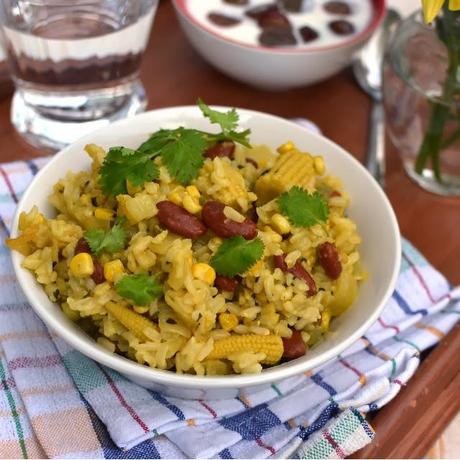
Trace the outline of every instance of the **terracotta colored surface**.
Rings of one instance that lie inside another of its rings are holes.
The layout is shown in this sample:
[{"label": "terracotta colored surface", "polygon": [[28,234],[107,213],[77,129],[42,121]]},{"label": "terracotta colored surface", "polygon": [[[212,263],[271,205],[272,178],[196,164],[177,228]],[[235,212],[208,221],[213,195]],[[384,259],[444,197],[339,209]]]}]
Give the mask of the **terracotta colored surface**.
[{"label": "terracotta colored surface", "polygon": [[[142,68],[142,78],[147,88],[150,101],[149,108],[193,104],[200,95],[207,103],[236,106],[258,110],[286,117],[307,117],[319,125],[325,135],[341,145],[361,160],[366,149],[367,120],[370,103],[367,97],[357,88],[349,70],[323,83],[307,88],[284,92],[272,93],[256,90],[231,80],[213,69],[199,57],[187,42],[178,26],[169,1],[162,0],[149,46]],[[429,390],[423,400],[423,411],[417,411],[417,417],[423,415],[423,423],[415,423],[414,412],[408,409],[413,399],[407,397],[415,386],[414,381],[375,418],[379,437],[370,456],[381,457],[388,453],[402,457],[420,445],[426,450],[460,407],[460,398],[450,399],[452,385],[456,385],[458,396],[458,377],[454,383],[451,377],[460,371],[459,353],[454,360],[450,362],[446,349],[460,346],[460,333],[450,334],[448,347],[438,347],[436,359],[429,361],[416,374]],[[403,235],[410,239],[427,257],[440,270],[455,284],[460,284],[460,199],[439,198],[421,190],[405,176],[396,153],[392,148],[388,148],[387,192],[396,211]],[[27,145],[14,131],[9,122],[10,98],[0,100],[0,161],[29,158],[43,153]],[[441,395],[450,403],[441,414],[432,403]],[[434,368],[435,363],[443,364]]]}]

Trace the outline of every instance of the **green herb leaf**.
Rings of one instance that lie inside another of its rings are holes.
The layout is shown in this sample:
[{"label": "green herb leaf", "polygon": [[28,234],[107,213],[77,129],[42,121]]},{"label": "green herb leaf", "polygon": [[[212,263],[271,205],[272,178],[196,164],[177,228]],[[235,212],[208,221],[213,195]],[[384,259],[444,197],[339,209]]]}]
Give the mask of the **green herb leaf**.
[{"label": "green herb leaf", "polygon": [[264,249],[264,243],[258,238],[248,241],[241,236],[237,236],[225,240],[211,259],[210,263],[217,273],[224,276],[232,277],[245,272],[258,261],[262,257]]},{"label": "green herb leaf", "polygon": [[129,180],[133,186],[142,186],[145,182],[154,180],[160,175],[157,167],[152,161],[150,156],[138,151],[122,147],[112,147],[108,152],[100,171],[100,177],[99,181],[103,192],[107,195],[115,195],[127,193],[126,181]]},{"label": "green herb leaf", "polygon": [[90,247],[92,252],[97,256],[104,251],[111,253],[119,252],[124,249],[126,241],[126,233],[120,220],[107,232],[101,229],[91,229],[85,232],[84,237]]},{"label": "green herb leaf", "polygon": [[145,273],[140,274],[126,275],[121,278],[115,285],[116,292],[121,296],[131,301],[136,305],[142,306],[149,305],[152,301],[161,296],[163,289],[162,287],[155,278]]},{"label": "green herb leaf", "polygon": [[299,227],[309,227],[327,220],[329,213],[327,203],[320,193],[317,192],[310,194],[305,190],[298,186],[294,186],[287,192],[280,195],[277,201],[280,211],[288,218],[292,225]]},{"label": "green herb leaf", "polygon": [[212,124],[218,124],[221,128],[224,134],[228,132],[232,131],[238,126],[239,116],[235,109],[232,109],[227,112],[222,112],[212,109],[200,99],[198,99],[197,103],[203,114],[203,115],[209,119]]}]

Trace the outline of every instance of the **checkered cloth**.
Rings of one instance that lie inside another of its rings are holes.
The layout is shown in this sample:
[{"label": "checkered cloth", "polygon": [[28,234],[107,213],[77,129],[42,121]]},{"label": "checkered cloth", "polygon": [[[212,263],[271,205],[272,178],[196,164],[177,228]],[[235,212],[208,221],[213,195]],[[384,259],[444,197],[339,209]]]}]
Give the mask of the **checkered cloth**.
[{"label": "checkered cloth", "polygon": [[[392,399],[416,371],[421,351],[437,343],[458,321],[460,310],[460,288],[454,289],[408,242],[404,242],[402,266],[396,289],[380,318],[363,337],[336,359],[317,369],[273,385],[265,391],[241,393],[231,400],[180,400],[141,388],[110,369],[104,368],[71,348],[43,325],[27,303],[15,280],[8,251],[2,244],[0,255],[0,457],[157,458],[209,457],[236,458],[343,458],[370,442],[374,433],[361,414],[378,409]],[[8,234],[16,204],[35,173],[47,160],[34,160],[0,165],[0,231],[3,239]]]}]

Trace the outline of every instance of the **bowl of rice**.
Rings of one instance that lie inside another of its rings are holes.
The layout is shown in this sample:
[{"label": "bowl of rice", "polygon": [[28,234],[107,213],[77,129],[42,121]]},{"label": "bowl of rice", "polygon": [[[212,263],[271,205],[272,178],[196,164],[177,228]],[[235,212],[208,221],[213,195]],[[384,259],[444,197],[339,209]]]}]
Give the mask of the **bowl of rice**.
[{"label": "bowl of rice", "polygon": [[199,100],[199,107],[176,107],[152,111],[101,129],[63,149],[39,172],[18,205],[9,245],[17,278],[29,302],[41,319],[76,350],[147,388],[183,398],[223,398],[235,396],[239,390],[256,391],[272,383],[309,371],[333,358],[361,337],[377,318],[394,287],[400,263],[400,235],[395,215],[385,194],[361,164],[339,146],[317,134],[278,117],[245,109],[211,108]]}]

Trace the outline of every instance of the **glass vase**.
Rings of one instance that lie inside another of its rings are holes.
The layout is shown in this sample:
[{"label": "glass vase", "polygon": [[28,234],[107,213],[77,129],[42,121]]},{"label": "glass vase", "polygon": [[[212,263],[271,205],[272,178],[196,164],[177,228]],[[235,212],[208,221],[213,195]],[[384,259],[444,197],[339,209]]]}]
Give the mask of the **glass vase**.
[{"label": "glass vase", "polygon": [[[423,188],[436,194],[452,196],[460,196],[460,75],[457,62],[458,54],[455,47],[452,51],[451,41],[442,40],[442,18],[434,25],[427,25],[423,22],[421,12],[416,12],[401,23],[394,36],[388,51],[384,66],[384,85],[383,92],[388,134],[401,156],[405,170],[410,177]],[[460,41],[460,23],[455,16],[448,31],[454,35]]]}]

